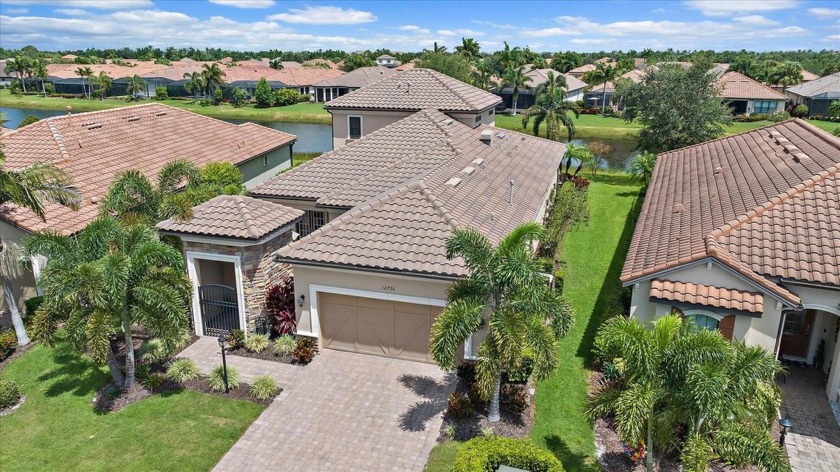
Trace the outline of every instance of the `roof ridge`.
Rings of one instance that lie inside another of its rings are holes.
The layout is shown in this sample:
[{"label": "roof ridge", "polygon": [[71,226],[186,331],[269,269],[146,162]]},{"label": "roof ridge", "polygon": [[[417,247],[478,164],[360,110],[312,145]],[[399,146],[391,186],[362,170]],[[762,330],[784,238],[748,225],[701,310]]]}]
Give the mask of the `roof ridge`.
[{"label": "roof ridge", "polygon": [[444,219],[448,226],[454,230],[458,228],[458,223],[454,216],[439,202],[437,198],[425,185],[424,181],[422,180],[412,185],[418,187],[422,196],[430,203],[435,211]]},{"label": "roof ridge", "polygon": [[258,238],[259,236],[256,225],[249,209],[247,203],[244,198],[240,195],[233,195],[233,199],[237,206],[239,210],[239,214],[243,217],[247,226],[247,230],[249,234],[254,238]]},{"label": "roof ridge", "polygon": [[121,106],[99,110],[87,111],[75,113],[72,110],[72,106],[69,114],[52,116],[45,119],[51,121],[66,120],[84,115],[85,116],[97,114],[104,114],[113,112],[117,112],[122,110],[143,107],[164,106],[170,108],[175,108],[161,103],[151,102],[153,103],[147,103]]},{"label": "roof ridge", "polygon": [[[800,118],[794,118],[792,121],[796,124],[825,142],[840,150],[840,138],[836,137],[830,133],[818,127],[807,122],[807,121]],[[786,122],[792,120],[786,120]]]},{"label": "roof ridge", "polygon": [[463,106],[469,107],[470,105],[466,98],[448,84],[443,81],[441,76],[450,78],[439,72],[423,68],[425,69],[417,69],[424,71],[433,77],[435,80],[452,93],[461,101]]},{"label": "roof ridge", "polygon": [[63,160],[70,160],[71,158],[66,146],[63,141],[61,133],[57,125],[52,118],[47,118],[49,119],[45,120],[48,127],[56,143]]},{"label": "roof ridge", "polygon": [[765,84],[737,71],[731,70],[726,70],[717,80],[718,83],[723,82],[724,78],[730,75],[737,75],[757,84],[767,90],[785,99],[787,98],[784,95]]}]

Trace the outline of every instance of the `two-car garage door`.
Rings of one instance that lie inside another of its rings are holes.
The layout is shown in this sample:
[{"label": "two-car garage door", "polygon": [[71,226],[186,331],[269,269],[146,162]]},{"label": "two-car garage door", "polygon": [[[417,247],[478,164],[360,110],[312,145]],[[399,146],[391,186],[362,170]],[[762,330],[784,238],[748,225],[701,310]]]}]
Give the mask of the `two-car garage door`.
[{"label": "two-car garage door", "polygon": [[322,347],[425,362],[431,362],[428,345],[431,326],[434,319],[440,312],[442,307],[414,304],[321,292],[319,296],[319,322],[321,327]]}]

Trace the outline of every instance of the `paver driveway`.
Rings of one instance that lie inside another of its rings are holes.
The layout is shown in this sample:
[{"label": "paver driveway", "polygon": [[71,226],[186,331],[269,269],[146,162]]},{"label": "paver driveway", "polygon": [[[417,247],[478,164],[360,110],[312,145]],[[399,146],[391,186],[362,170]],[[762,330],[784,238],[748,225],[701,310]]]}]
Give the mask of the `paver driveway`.
[{"label": "paver driveway", "polygon": [[[244,381],[266,374],[273,376],[284,390],[253,424],[215,467],[214,471],[421,471],[438,435],[448,393],[456,387],[454,375],[443,373],[437,366],[393,359],[329,350],[323,350],[309,366],[301,367],[228,355],[228,364],[236,367]],[[195,359],[204,373],[221,362],[220,351],[215,338],[202,338],[179,355]]]}]

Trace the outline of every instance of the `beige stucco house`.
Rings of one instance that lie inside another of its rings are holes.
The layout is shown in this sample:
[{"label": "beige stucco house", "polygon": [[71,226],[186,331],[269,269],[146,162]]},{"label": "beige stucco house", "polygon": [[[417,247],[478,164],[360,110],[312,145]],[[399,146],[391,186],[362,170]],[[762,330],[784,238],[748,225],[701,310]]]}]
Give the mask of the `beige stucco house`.
[{"label": "beige stucco house", "polygon": [[[70,176],[81,197],[78,212],[55,204],[46,204],[46,222],[30,211],[10,204],[0,206],[0,240],[18,243],[30,232],[49,229],[68,234],[76,234],[98,215],[100,202],[114,178],[123,171],[138,169],[153,180],[168,162],[182,157],[201,167],[212,162],[232,162],[242,172],[246,188],[251,188],[265,181],[290,165],[295,136],[252,123],[233,124],[164,105],[153,103],[86,113],[75,113],[44,119],[11,133],[4,133],[0,139],[6,159],[4,166],[11,170],[22,169],[37,163],[50,163],[63,170]],[[33,260],[33,271],[13,282],[17,306],[23,310],[23,301],[37,294],[35,279],[45,260]],[[0,300],[0,310],[6,311],[6,299]]]},{"label": "beige stucco house", "polygon": [[733,71],[724,72],[715,82],[719,90],[719,96],[731,107],[733,115],[770,114],[784,111],[786,100],[785,95],[743,74]]},{"label": "beige stucco house", "polygon": [[473,128],[482,125],[495,125],[494,107],[502,101],[499,97],[433,70],[416,68],[395,73],[348,94],[340,96],[326,103],[325,108],[332,114],[333,149],[338,149],[350,142],[425,109],[435,109]]},{"label": "beige stucco house", "polygon": [[[620,279],[632,289],[631,316],[646,322],[671,312],[678,312],[704,328],[720,330],[728,338],[763,347],[783,359],[817,365],[826,375],[826,395],[835,400],[840,392],[840,348],[837,341],[840,328],[840,140],[802,120],[789,120],[776,125],[660,154]],[[825,354],[822,363],[816,356],[821,344]]]}]

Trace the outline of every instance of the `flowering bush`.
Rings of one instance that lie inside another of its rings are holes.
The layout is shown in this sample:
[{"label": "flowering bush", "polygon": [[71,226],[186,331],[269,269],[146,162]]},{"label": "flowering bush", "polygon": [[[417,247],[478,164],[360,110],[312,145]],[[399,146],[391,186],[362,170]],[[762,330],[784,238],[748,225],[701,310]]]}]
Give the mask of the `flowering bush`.
[{"label": "flowering bush", "polygon": [[643,440],[636,447],[625,444],[623,444],[623,448],[625,453],[633,462],[637,462],[645,459],[647,454],[646,447]]}]

